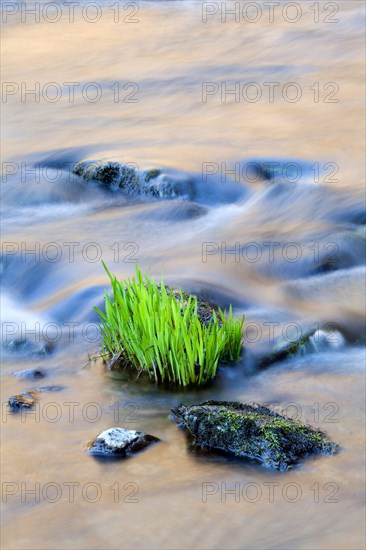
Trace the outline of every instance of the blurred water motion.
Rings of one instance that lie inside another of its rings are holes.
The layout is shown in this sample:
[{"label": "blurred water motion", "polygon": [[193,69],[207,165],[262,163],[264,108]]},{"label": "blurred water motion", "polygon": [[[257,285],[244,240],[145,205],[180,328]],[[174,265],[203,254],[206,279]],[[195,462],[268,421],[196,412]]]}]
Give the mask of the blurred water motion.
[{"label": "blurred water motion", "polygon": [[[330,323],[346,337],[339,346],[325,352],[320,346],[313,354],[258,372],[244,361],[232,368],[223,366],[213,386],[194,393],[173,393],[127,382],[98,364],[81,369],[98,345],[76,334],[74,342],[58,341],[51,356],[40,357],[3,350],[2,400],[29,387],[9,373],[42,365],[51,382],[67,388],[51,398],[44,393],[39,404],[56,403],[63,412],[58,422],[5,416],[3,426],[3,481],[18,483],[59,483],[65,490],[57,503],[8,496],[6,548],[363,548],[363,499],[364,399],[359,390],[364,383],[364,349],[360,346],[364,329],[364,126],[363,3],[339,1],[338,23],[325,24],[326,5],[320,1],[321,21],[314,24],[314,12],[302,1],[302,19],[292,24],[279,15],[272,24],[266,16],[254,24],[211,16],[202,22],[202,2],[137,2],[136,24],[122,20],[134,10],[120,6],[119,23],[109,5],[101,3],[102,17],[94,25],[83,18],[83,4],[77,7],[73,24],[63,15],[57,23],[21,21],[21,9],[3,25],[3,68],[5,87],[2,198],[3,265],[3,322],[19,326],[96,322],[92,307],[101,303],[107,280],[95,249],[120,278],[133,275],[136,258],[143,271],[204,294],[223,304],[234,303],[237,312],[246,314],[247,323],[272,324],[278,333],[288,322],[305,326]],[[314,404],[321,408],[317,425],[343,446],[339,456],[310,461],[285,476],[221,457],[204,457],[188,452],[184,435],[168,420],[169,408],[182,401],[197,402],[207,398],[300,404],[304,420],[315,423]],[[169,168],[189,173],[195,182],[194,200],[156,201],[127,197],[70,175],[71,165],[85,158],[133,163],[139,168]],[[82,443],[116,422],[112,407],[115,402],[136,404],[138,425],[122,419],[119,424],[157,435],[164,443],[125,463],[102,465],[83,455]],[[259,500],[214,497],[202,502],[203,483],[233,486],[257,483],[262,492]],[[100,483],[103,497],[91,504],[79,493],[72,504],[63,482]],[[115,502],[112,484],[138,483],[138,506],[125,500],[126,492]],[[102,417],[94,424],[80,412],[91,401],[101,406]],[[302,494],[297,502],[283,496],[286,483],[297,484]],[[64,402],[79,402],[75,422],[70,422]],[[337,423],[325,423],[327,403],[335,403]],[[265,491],[271,482],[280,483],[273,503]],[[262,176],[252,181],[248,164],[260,166]],[[335,502],[329,501],[330,483],[337,487]],[[293,163],[302,168],[302,177],[294,180]],[[276,172],[263,170],[265,163],[276,163]],[[297,90],[302,93],[297,102],[287,99]],[[276,83],[272,102],[268,83]],[[90,100],[94,91],[101,92],[99,101]],[[257,102],[250,100],[254,91],[261,95]],[[321,492],[315,500],[314,486]]]}]

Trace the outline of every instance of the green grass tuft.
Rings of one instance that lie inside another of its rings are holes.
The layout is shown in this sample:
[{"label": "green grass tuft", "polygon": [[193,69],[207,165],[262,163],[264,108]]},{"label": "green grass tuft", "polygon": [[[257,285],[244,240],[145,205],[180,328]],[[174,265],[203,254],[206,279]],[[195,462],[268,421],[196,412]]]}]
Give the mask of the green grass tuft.
[{"label": "green grass tuft", "polygon": [[112,284],[112,300],[107,291],[105,295],[105,313],[95,307],[101,318],[102,340],[103,351],[112,357],[118,355],[120,364],[134,367],[139,373],[144,372],[154,381],[160,383],[168,383],[179,386],[202,385],[215,377],[219,360],[235,360],[239,358],[242,345],[242,333],[245,317],[234,318],[231,305],[226,319],[222,309],[212,310],[212,318],[207,324],[201,321],[198,314],[198,298],[191,296],[183,295],[182,291],[175,293],[164,285],[163,277],[160,285],[142,274],[137,266],[135,278],[120,282],[103,264]]}]

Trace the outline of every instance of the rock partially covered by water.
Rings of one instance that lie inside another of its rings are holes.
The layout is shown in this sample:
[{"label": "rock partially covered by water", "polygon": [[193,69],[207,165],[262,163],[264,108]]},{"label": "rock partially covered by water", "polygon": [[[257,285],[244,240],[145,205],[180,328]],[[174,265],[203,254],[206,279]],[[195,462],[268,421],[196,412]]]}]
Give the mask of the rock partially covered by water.
[{"label": "rock partially covered by water", "polygon": [[47,385],[49,386],[45,386],[36,388],[32,388],[32,392],[42,393],[43,392],[56,392],[63,391],[65,388],[65,386],[59,385]]},{"label": "rock partially covered by water", "polygon": [[159,169],[140,171],[135,166],[116,162],[90,161],[81,161],[73,168],[73,173],[81,177],[87,181],[96,181],[109,188],[122,191],[127,194],[136,196],[143,195],[162,199],[193,198],[193,179],[188,175],[175,172],[168,173],[164,173]]},{"label": "rock partially covered by water", "polygon": [[280,337],[275,341],[272,348],[268,350],[265,354],[261,355],[257,358],[257,362],[260,367],[266,367],[274,363],[288,359],[292,357],[312,351],[312,345],[310,339],[316,332],[316,329],[309,329],[293,340],[291,340]]},{"label": "rock partially covered by water", "polygon": [[[313,162],[305,162],[298,159],[278,159],[253,159],[242,163],[241,171],[246,174],[247,177],[250,182],[255,182],[259,180],[265,180],[271,183],[275,183],[282,182],[291,184],[298,183],[315,183],[315,176],[312,168]],[[245,172],[243,169],[245,166]]]},{"label": "rock partially covered by water", "polygon": [[345,340],[343,336],[339,331],[335,330],[328,331],[311,328],[303,331],[296,339],[287,339],[282,336],[276,339],[272,347],[265,353],[259,354],[255,359],[259,367],[266,367],[275,363],[295,357],[304,355],[329,349],[337,349],[341,347],[345,344]]},{"label": "rock partially covered by water", "polygon": [[[25,392],[17,395],[9,397],[8,404],[11,412],[17,412],[22,409],[31,409],[36,402],[38,393],[47,392],[62,391],[64,388],[64,386],[56,385],[51,386],[47,386],[36,388],[32,388]],[[26,372],[34,372],[32,371],[23,371]]]},{"label": "rock partially covered by water", "polygon": [[32,380],[42,378],[46,375],[41,371],[37,369],[28,369],[26,370],[20,371],[16,371],[11,373],[12,376],[27,380]]},{"label": "rock partially covered by water", "polygon": [[339,329],[349,342],[365,342],[365,315],[364,311],[365,295],[365,284],[366,270],[364,266],[339,270],[334,272],[303,278],[282,285],[283,293],[282,299],[288,306],[316,308],[316,312],[319,322],[335,326]]},{"label": "rock partially covered by water", "polygon": [[101,433],[87,444],[87,453],[89,454],[107,457],[126,457],[132,455],[153,443],[160,440],[154,436],[133,430],[128,430],[118,427],[113,427]]},{"label": "rock partially covered by water", "polygon": [[29,391],[22,394],[11,396],[8,401],[8,404],[11,412],[17,412],[22,409],[28,409],[32,408],[36,401],[36,391]]},{"label": "rock partially covered by water", "polygon": [[186,406],[181,405],[171,411],[181,427],[186,428],[193,438],[193,444],[208,449],[214,449],[226,452],[239,457],[243,457],[256,460],[271,468],[282,471],[290,469],[303,457],[316,454],[335,454],[339,448],[337,444],[330,441],[321,431],[278,414],[263,406],[257,405],[242,404],[235,402],[208,401],[198,405]]},{"label": "rock partially covered by water", "polygon": [[133,192],[139,189],[139,174],[135,167],[121,164],[117,162],[82,161],[73,168],[73,173],[80,176],[87,181],[94,180],[104,185],[114,187],[118,187],[129,192]]},{"label": "rock partially covered by water", "polygon": [[[197,298],[197,316],[201,323],[207,326],[212,322],[215,314],[218,320],[219,327],[223,324],[220,318],[219,311],[218,307],[210,304],[195,294],[191,294],[186,292],[182,292],[183,299],[183,303],[181,309],[182,311],[182,307],[187,305],[189,299],[193,298]],[[172,289],[166,287],[168,293],[171,289],[174,296],[179,303],[181,302],[180,290]]]},{"label": "rock partially covered by water", "polygon": [[15,353],[21,355],[44,356],[50,354],[53,350],[53,344],[45,342],[35,342],[31,340],[15,339],[4,343],[4,350],[8,352]]}]

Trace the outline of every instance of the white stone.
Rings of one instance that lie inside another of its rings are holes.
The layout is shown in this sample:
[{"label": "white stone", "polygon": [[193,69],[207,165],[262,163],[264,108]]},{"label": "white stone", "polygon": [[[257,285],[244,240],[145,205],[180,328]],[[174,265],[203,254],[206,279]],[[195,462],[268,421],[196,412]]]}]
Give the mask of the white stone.
[{"label": "white stone", "polygon": [[106,445],[112,449],[116,449],[124,447],[130,443],[138,437],[139,433],[134,430],[128,430],[118,427],[114,427],[104,431],[98,435],[96,439],[103,440]]}]

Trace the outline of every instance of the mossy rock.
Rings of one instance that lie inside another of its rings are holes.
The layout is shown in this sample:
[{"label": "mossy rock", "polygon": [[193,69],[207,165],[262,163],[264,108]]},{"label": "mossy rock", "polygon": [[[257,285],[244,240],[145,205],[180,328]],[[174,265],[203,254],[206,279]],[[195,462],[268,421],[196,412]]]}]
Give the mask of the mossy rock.
[{"label": "mossy rock", "polygon": [[145,175],[145,182],[149,182],[150,180],[154,179],[160,175],[161,174],[161,170],[157,169],[150,169],[152,170],[148,170]]},{"label": "mossy rock", "polygon": [[87,160],[78,162],[73,169],[73,173],[81,177],[86,181],[94,181],[108,188],[121,191],[128,195],[143,196],[148,196],[159,199],[166,199],[189,198],[193,198],[193,181],[187,174],[164,173],[159,169],[152,169],[145,171],[141,171],[130,165],[117,162],[107,161],[97,161]]},{"label": "mossy rock", "polygon": [[85,181],[93,180],[100,183],[105,186],[113,188],[118,188],[124,190],[128,193],[139,192],[140,178],[138,171],[133,167],[115,162],[81,161],[74,167],[73,172],[75,174],[82,177]]},{"label": "mossy rock", "polygon": [[310,338],[316,333],[316,329],[314,328],[306,330],[297,340],[289,340],[279,337],[275,342],[273,346],[265,355],[261,356],[257,359],[258,365],[261,367],[266,367],[273,364],[296,356],[311,350]]},{"label": "mossy rock", "polygon": [[171,410],[180,427],[187,429],[192,439],[193,444],[202,448],[223,451],[238,457],[253,459],[271,468],[282,471],[286,471],[292,468],[300,459],[310,455],[322,454],[327,455],[335,454],[339,449],[338,445],[328,439],[324,433],[309,426],[280,415],[263,406],[244,404],[233,402],[208,401],[199,405],[187,406],[181,405]]},{"label": "mossy rock", "polygon": [[[208,303],[195,295],[183,292],[183,307],[188,302],[189,298],[193,297],[197,298],[197,312],[200,322],[208,326],[213,319],[213,313],[215,313],[218,319],[219,326],[222,324],[219,316],[219,312],[218,308]],[[180,301],[180,291],[172,289],[172,292],[177,301]],[[166,287],[168,292],[170,291],[170,287]]]},{"label": "mossy rock", "polygon": [[8,399],[9,408],[11,412],[17,412],[23,409],[31,409],[36,402],[37,398],[37,393],[34,391],[27,391],[27,392],[20,394],[12,396]]}]

